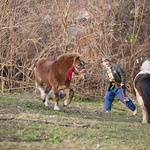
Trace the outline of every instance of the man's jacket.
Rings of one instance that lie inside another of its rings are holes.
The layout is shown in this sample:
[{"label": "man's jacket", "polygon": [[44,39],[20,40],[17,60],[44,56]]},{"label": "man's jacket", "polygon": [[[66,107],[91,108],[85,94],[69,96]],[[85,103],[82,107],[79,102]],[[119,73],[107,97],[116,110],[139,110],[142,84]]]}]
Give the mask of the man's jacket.
[{"label": "man's jacket", "polygon": [[103,72],[106,77],[106,81],[109,82],[108,90],[109,90],[114,87],[114,83],[119,83],[120,84],[121,83],[125,85],[126,81],[126,73],[125,72],[119,65],[115,64],[111,64],[111,66],[110,67],[115,81],[114,82],[110,82],[109,77],[107,73],[106,67]]}]

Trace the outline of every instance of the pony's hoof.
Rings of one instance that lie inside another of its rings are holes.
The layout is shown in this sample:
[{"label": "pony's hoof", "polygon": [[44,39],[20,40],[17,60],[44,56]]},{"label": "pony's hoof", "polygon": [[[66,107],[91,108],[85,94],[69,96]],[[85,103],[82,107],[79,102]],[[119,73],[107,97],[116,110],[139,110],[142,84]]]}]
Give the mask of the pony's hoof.
[{"label": "pony's hoof", "polygon": [[59,111],[61,109],[57,106],[54,106],[54,110]]},{"label": "pony's hoof", "polygon": [[49,105],[49,104],[45,102],[44,104],[47,108]]},{"label": "pony's hoof", "polygon": [[63,105],[65,108],[68,104],[66,99],[63,104]]},{"label": "pony's hoof", "polygon": [[44,101],[46,97],[46,95],[41,95],[41,99]]},{"label": "pony's hoof", "polygon": [[142,124],[147,124],[149,122],[145,121],[142,121]]}]

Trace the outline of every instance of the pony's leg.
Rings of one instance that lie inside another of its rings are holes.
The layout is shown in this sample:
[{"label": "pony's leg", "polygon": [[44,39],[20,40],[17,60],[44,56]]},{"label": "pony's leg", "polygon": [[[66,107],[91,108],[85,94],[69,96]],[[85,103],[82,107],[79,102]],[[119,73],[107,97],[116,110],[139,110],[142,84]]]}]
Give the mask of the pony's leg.
[{"label": "pony's leg", "polygon": [[38,88],[41,94],[41,98],[44,102],[45,101],[46,93],[45,94],[45,89],[44,89],[42,80],[38,71],[36,67],[34,68],[35,80],[35,85],[37,90]]},{"label": "pony's leg", "polygon": [[45,106],[49,106],[49,101],[50,95],[48,94],[46,94],[45,101],[44,102]]},{"label": "pony's leg", "polygon": [[142,110],[143,118],[142,123],[148,123],[147,116],[147,112],[145,106],[144,107],[144,102],[142,96],[140,96],[138,91],[137,91],[135,87],[136,96],[137,100],[140,105]]},{"label": "pony's leg", "polygon": [[145,107],[146,106],[141,106],[142,112],[143,114],[143,118],[142,123],[145,123],[143,124],[148,123],[147,115],[147,111]]},{"label": "pony's leg", "polygon": [[40,87],[38,88],[41,94],[41,98],[44,102],[45,101],[46,95],[45,91],[43,87]]},{"label": "pony's leg", "polygon": [[43,86],[43,83],[39,82],[41,81],[36,80],[35,83],[37,89],[39,89],[41,95],[41,99],[42,99],[44,103],[46,96],[45,90]]},{"label": "pony's leg", "polygon": [[45,106],[49,106],[49,98],[51,97],[52,93],[51,92],[52,90],[50,88],[46,87],[46,89],[45,94],[46,92],[45,100],[43,101],[45,105]]},{"label": "pony's leg", "polygon": [[65,100],[63,105],[66,106],[70,104],[72,99],[74,95],[74,93],[73,89],[65,89],[66,96],[66,100]]},{"label": "pony's leg", "polygon": [[58,90],[57,89],[53,89],[54,101],[54,110],[60,110],[59,105],[59,97]]}]

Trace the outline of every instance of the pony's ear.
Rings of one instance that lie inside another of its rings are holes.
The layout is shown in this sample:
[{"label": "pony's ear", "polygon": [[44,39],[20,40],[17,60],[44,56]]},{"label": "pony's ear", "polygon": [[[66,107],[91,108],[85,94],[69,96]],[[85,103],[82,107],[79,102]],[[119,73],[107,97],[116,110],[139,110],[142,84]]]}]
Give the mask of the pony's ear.
[{"label": "pony's ear", "polygon": [[80,58],[80,56],[76,56],[76,58],[74,59],[79,60]]},{"label": "pony's ear", "polygon": [[74,66],[78,60],[79,62],[80,57],[78,56],[76,56],[73,61]]}]

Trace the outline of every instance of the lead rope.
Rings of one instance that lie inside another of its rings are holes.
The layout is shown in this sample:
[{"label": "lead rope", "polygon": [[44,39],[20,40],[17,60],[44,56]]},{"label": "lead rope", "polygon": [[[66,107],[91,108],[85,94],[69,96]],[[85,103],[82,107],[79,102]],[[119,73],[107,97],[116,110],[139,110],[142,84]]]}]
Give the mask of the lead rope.
[{"label": "lead rope", "polygon": [[128,113],[129,111],[127,108],[126,103],[128,100],[128,96],[123,92],[123,88],[121,86],[122,97],[123,95],[123,101],[125,105],[125,109],[126,109]]},{"label": "lead rope", "polygon": [[125,109],[127,110],[126,102],[124,94],[122,87],[121,86],[122,98],[123,96],[123,101],[125,105]]}]

